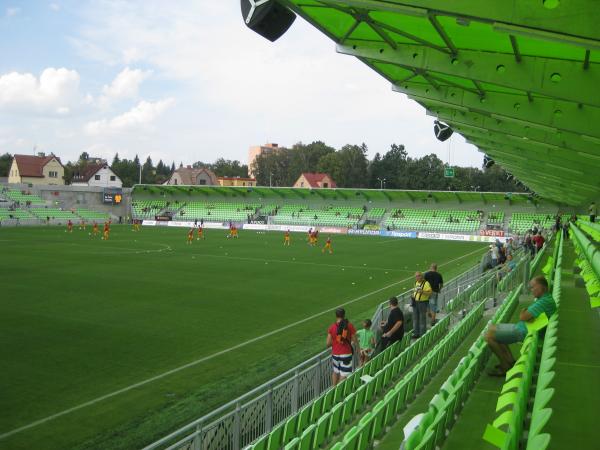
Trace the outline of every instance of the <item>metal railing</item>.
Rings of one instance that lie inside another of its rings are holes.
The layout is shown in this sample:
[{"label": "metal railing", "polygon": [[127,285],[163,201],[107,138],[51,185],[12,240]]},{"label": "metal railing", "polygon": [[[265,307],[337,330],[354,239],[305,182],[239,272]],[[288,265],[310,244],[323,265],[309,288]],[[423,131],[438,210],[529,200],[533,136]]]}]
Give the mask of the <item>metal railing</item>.
[{"label": "metal railing", "polygon": [[[283,421],[330,388],[331,363],[330,350],[325,350],[314,357],[202,417],[190,423],[144,448],[144,450],[165,449],[198,450],[239,450],[247,446],[262,435],[269,432],[274,426]],[[482,274],[479,264],[444,284],[439,297],[440,307],[445,306],[449,301],[460,293],[470,294],[478,286],[482,285],[492,278],[492,273]],[[389,312],[388,302],[384,301],[377,308],[372,320],[376,329],[381,320],[386,320]],[[399,305],[407,312],[412,289],[398,295]]]}]

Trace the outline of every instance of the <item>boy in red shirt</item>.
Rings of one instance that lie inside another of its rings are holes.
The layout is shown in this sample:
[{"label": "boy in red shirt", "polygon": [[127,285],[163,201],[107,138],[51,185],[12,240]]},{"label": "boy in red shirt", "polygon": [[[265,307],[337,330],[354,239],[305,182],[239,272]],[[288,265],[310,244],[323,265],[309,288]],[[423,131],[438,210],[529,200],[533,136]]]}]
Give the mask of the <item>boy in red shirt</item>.
[{"label": "boy in red shirt", "polygon": [[342,307],[335,310],[336,321],[328,328],[327,341],[327,346],[332,348],[332,363],[333,367],[332,378],[332,386],[336,385],[352,373],[353,352],[352,343],[354,343],[354,347],[357,353],[360,353],[360,348],[356,333],[356,329],[345,317],[345,311]]}]

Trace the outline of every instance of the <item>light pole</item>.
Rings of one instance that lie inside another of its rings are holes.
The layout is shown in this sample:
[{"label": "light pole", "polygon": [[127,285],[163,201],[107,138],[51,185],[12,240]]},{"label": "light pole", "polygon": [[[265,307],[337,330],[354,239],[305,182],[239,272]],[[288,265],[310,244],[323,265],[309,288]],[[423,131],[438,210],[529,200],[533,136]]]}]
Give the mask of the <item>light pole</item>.
[{"label": "light pole", "polygon": [[269,177],[269,187],[272,187],[272,172],[270,172]]},{"label": "light pole", "polygon": [[380,181],[380,189],[383,190],[385,182],[386,182],[386,179],[385,178],[381,179],[383,178],[378,178],[376,179]]}]

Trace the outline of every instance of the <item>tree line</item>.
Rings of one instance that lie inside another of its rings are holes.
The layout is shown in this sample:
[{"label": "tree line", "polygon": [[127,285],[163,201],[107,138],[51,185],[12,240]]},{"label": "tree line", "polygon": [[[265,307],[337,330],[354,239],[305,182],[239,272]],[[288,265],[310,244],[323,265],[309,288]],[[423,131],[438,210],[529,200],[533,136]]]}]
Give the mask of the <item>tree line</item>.
[{"label": "tree line", "polygon": [[338,187],[347,188],[377,188],[400,189],[516,192],[527,192],[526,187],[497,165],[482,169],[470,167],[455,167],[453,179],[444,177],[444,169],[448,166],[433,153],[419,158],[409,157],[404,145],[392,144],[385,154],[376,153],[372,160],[367,158],[368,148],[364,143],[360,145],[346,145],[338,150],[319,141],[308,144],[298,143],[289,149],[281,148],[277,150],[259,155],[252,166],[258,185],[292,186],[302,172],[327,172],[335,181]]},{"label": "tree line", "polygon": [[[258,156],[252,167],[259,186],[292,186],[303,172],[327,172],[339,187],[351,188],[437,190],[527,192],[527,188],[496,164],[488,168],[454,167],[454,178],[444,178],[444,169],[448,166],[433,153],[419,158],[409,157],[404,145],[392,144],[385,154],[376,153],[370,161],[367,156],[369,150],[365,144],[357,145],[350,144],[336,149],[318,140],[309,144],[298,143],[290,148],[281,148]],[[194,168],[204,167],[210,169],[219,177],[248,177],[248,166],[239,161],[220,158],[212,163],[198,161],[193,164]],[[163,184],[177,168],[174,161],[169,165],[160,160],[155,166],[149,155],[141,167],[141,182],[145,184]],[[137,155],[132,159],[120,158],[117,152],[112,160],[111,168],[121,178],[124,187],[130,187],[139,182],[140,172],[140,160]],[[76,161],[65,163],[65,183],[70,184],[76,174],[83,173],[92,160],[87,152],[83,152]],[[0,176],[7,176],[13,156],[7,153],[0,156]]]}]

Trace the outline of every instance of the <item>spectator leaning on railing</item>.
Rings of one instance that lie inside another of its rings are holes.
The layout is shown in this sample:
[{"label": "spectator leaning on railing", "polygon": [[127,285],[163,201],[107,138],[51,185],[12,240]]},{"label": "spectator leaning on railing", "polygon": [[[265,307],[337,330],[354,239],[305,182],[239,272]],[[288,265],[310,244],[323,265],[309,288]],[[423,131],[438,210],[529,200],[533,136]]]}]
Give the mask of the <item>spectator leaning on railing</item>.
[{"label": "spectator leaning on railing", "polygon": [[413,338],[417,338],[426,333],[426,320],[429,303],[429,299],[432,292],[431,285],[424,278],[422,272],[416,272],[415,277],[416,280],[411,299],[411,301],[413,308]]},{"label": "spectator leaning on railing", "polygon": [[[360,346],[357,337],[355,327],[345,317],[345,311],[342,307],[335,310],[336,321],[329,327],[326,340],[327,346],[332,348],[332,386],[336,385],[352,373],[353,353],[355,349],[360,355]],[[354,350],[351,344],[354,343]]]}]

